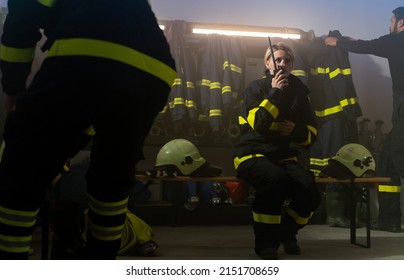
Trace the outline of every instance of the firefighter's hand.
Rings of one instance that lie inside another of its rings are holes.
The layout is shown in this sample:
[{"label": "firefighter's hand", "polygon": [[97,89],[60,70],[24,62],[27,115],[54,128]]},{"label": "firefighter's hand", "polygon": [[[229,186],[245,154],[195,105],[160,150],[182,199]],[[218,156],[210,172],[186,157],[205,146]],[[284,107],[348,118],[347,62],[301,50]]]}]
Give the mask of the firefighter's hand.
[{"label": "firefighter's hand", "polygon": [[15,108],[16,100],[16,96],[12,96],[5,94],[4,95],[4,100],[5,112],[8,113],[14,110]]},{"label": "firefighter's hand", "polygon": [[333,37],[327,37],[325,40],[325,44],[328,46],[336,46],[338,39],[339,38]]},{"label": "firefighter's hand", "polygon": [[272,80],[272,86],[273,88],[277,88],[281,90],[283,90],[289,85],[288,81],[287,76],[284,72],[284,70],[281,70],[277,72]]},{"label": "firefighter's hand", "polygon": [[284,121],[279,123],[278,129],[279,129],[280,134],[284,136],[288,136],[291,135],[295,127],[295,123],[291,121],[287,120]]}]

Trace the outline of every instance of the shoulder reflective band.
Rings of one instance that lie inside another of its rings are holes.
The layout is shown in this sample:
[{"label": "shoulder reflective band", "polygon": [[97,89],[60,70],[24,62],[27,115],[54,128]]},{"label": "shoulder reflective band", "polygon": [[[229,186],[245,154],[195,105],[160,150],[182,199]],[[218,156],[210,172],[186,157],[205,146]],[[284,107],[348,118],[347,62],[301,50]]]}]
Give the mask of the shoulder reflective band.
[{"label": "shoulder reflective band", "polygon": [[39,3],[47,7],[53,7],[57,0],[37,0]]},{"label": "shoulder reflective band", "polygon": [[65,56],[91,56],[109,59],[124,63],[139,69],[157,77],[165,82],[171,87],[176,75],[176,71],[162,62],[150,56],[128,47],[114,43],[100,40],[79,38],[73,39],[64,39],[55,41],[48,53],[48,57]]},{"label": "shoulder reflective band", "polygon": [[1,45],[0,56],[1,60],[8,62],[24,63],[28,63],[33,61],[35,54],[35,48],[18,48],[8,47],[4,45]]}]

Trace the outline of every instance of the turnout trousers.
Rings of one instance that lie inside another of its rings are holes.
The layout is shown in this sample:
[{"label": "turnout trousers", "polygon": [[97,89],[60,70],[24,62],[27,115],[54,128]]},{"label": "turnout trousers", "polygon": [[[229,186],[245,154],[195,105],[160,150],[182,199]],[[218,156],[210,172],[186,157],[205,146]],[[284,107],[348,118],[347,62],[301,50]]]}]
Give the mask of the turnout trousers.
[{"label": "turnout trousers", "polygon": [[314,212],[321,203],[321,196],[315,184],[314,177],[312,173],[304,169],[301,165],[294,161],[276,162],[264,157],[256,157],[245,161],[239,165],[237,172],[237,176],[250,184],[256,191],[252,207],[253,221],[253,225],[255,237],[255,250],[257,254],[264,248],[268,247],[277,248],[283,242],[296,242],[296,235],[299,229],[303,228],[307,223]]},{"label": "turnout trousers", "polygon": [[378,191],[379,213],[378,222],[383,225],[401,225],[401,216],[402,216],[400,200],[401,190],[401,182],[404,177],[404,101],[393,97],[392,129],[386,142],[382,147],[380,152],[376,169],[378,176],[386,176],[392,178],[392,184],[378,185]]},{"label": "turnout trousers", "polygon": [[87,259],[114,259],[119,248],[122,228],[126,217],[126,210],[129,188],[133,183],[136,164],[142,155],[142,146],[155,117],[165,105],[170,88],[167,84],[153,75],[108,59],[85,57],[59,57],[46,59],[26,93],[17,100],[16,110],[9,113],[7,117],[4,132],[5,148],[0,166],[0,259],[28,259],[29,245],[41,203],[52,180],[62,169],[66,160],[86,145],[88,141],[84,131],[93,126],[95,134],[91,148],[91,158],[87,176],[90,224],[87,239]]}]

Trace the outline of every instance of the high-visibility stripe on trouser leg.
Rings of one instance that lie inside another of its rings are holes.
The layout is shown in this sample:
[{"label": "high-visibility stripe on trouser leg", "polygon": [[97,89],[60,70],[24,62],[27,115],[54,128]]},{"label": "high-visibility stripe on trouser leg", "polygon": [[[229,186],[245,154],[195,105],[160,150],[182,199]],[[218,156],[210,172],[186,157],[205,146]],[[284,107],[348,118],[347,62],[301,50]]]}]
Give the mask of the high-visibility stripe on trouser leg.
[{"label": "high-visibility stripe on trouser leg", "polygon": [[32,235],[26,236],[9,236],[0,234],[0,250],[10,253],[25,253],[29,251],[30,246],[30,242],[32,239]]},{"label": "high-visibility stripe on trouser leg", "polygon": [[254,222],[260,223],[271,224],[280,224],[281,220],[281,216],[279,215],[272,215],[260,213],[253,212],[253,218]]},{"label": "high-visibility stripe on trouser leg", "polygon": [[[98,218],[90,221],[90,230],[93,236],[94,237],[99,240],[105,241],[120,240],[123,226],[123,223],[117,222],[122,219],[118,216],[126,215],[128,198],[120,201],[112,202],[104,202],[100,201],[89,195],[89,203],[90,209],[95,215],[99,216]],[[114,217],[118,217],[116,223],[114,218]],[[102,222],[105,221],[105,224]],[[93,220],[97,220],[96,222]]]},{"label": "high-visibility stripe on trouser leg", "polygon": [[34,228],[39,210],[31,211],[25,211],[8,208],[0,205],[0,251],[11,255],[8,257],[13,258],[24,258],[28,256],[28,252],[30,247],[30,242],[32,239],[32,232]]},{"label": "high-visibility stripe on trouser leg", "polygon": [[253,226],[255,238],[255,250],[258,254],[262,249],[267,247],[276,248],[279,246],[280,232],[281,215],[276,213],[277,214],[260,213],[253,210]]},{"label": "high-visibility stripe on trouser leg", "polygon": [[99,215],[111,216],[126,213],[127,209],[128,198],[125,198],[124,200],[112,202],[104,202],[96,199],[92,196],[90,195],[88,196],[89,200],[89,206],[91,210],[95,213]]},{"label": "high-visibility stripe on trouser leg", "polygon": [[289,207],[286,211],[287,214],[291,217],[292,217],[296,224],[301,225],[306,225],[311,217],[312,217],[313,213],[312,211],[308,217],[304,217],[300,216],[297,212],[290,208]]}]

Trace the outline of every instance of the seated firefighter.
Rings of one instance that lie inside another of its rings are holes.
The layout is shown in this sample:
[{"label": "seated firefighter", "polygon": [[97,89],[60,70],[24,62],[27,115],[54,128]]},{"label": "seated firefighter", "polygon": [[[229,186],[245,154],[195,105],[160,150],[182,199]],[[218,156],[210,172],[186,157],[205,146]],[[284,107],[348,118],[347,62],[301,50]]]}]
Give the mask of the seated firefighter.
[{"label": "seated firefighter", "polygon": [[[300,247],[297,243],[297,232],[306,225],[321,202],[321,196],[315,184],[314,176],[299,162],[299,149],[308,149],[316,139],[317,131],[314,114],[308,99],[309,90],[299,79],[291,73],[295,57],[291,48],[283,43],[279,43],[267,49],[264,56],[265,77],[251,82],[243,92],[243,100],[238,117],[241,134],[234,153],[234,165],[237,177],[245,181],[255,189],[255,195],[252,205],[253,229],[255,238],[254,251],[261,259],[278,259],[278,248],[282,245],[285,253],[297,255],[301,253]],[[285,212],[285,200],[290,200]]]}]

